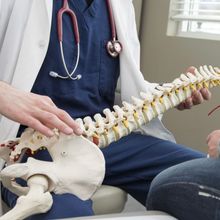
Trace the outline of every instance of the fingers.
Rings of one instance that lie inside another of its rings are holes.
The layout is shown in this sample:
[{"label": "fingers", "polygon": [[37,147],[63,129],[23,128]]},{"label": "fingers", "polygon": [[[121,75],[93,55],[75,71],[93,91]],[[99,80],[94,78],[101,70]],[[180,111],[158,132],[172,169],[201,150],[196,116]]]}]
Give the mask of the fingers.
[{"label": "fingers", "polygon": [[48,104],[52,106],[56,106],[50,97],[46,96],[43,96],[43,100],[44,99],[46,103],[44,104]]},{"label": "fingers", "polygon": [[200,91],[205,101],[206,100],[210,100],[211,98],[211,93],[208,89],[204,88],[203,87]]},{"label": "fingers", "polygon": [[79,126],[69,114],[63,110],[60,109],[56,107],[56,106],[50,98],[46,96],[41,96],[40,100],[38,95],[37,97],[37,104],[39,108],[39,111],[34,113],[34,116],[46,126],[51,129],[57,128],[60,131],[65,134],[69,135],[73,133],[77,135],[81,135],[83,132],[81,128]]},{"label": "fingers", "polygon": [[80,135],[83,133],[82,129],[80,127],[73,119],[68,113],[62,110],[58,109],[57,115],[61,121],[62,120],[65,123],[70,127],[72,128],[75,134]]},{"label": "fingers", "polygon": [[194,104],[193,105],[193,101],[192,97],[188,98],[183,102],[181,103],[177,106],[177,109],[183,111],[181,110],[190,109],[192,108]]},{"label": "fingers", "polygon": [[193,74],[194,74],[196,68],[194,66],[190,66],[187,70],[187,72],[189,72]]},{"label": "fingers", "polygon": [[177,107],[178,110],[190,109],[194,106],[192,105],[198,105],[204,102],[204,100],[210,100],[211,98],[211,93],[208,89],[204,88],[199,91],[199,90],[193,92],[191,97],[186,99],[184,102],[180,103]]},{"label": "fingers", "polygon": [[181,111],[185,109],[185,102],[180,103],[177,107],[177,109]]},{"label": "fingers", "polygon": [[208,153],[210,157],[214,158],[218,158],[219,156],[219,154],[218,145],[215,144],[211,142],[212,143],[208,143]]},{"label": "fingers", "polygon": [[52,137],[54,134],[52,130],[46,126],[44,125],[38,120],[34,118],[30,118],[32,117],[25,119],[27,120],[26,123],[23,123],[29,127],[34,128],[32,129],[36,130],[45,135],[48,137]]},{"label": "fingers", "polygon": [[211,156],[209,157],[218,158],[220,155],[219,156],[220,151],[219,153],[220,141],[220,130],[216,130],[212,132],[207,136],[206,142],[207,140],[208,150],[208,154]]},{"label": "fingers", "polygon": [[194,91],[192,95],[192,101],[193,105],[197,105],[201,104],[204,100],[202,94],[198,91]]},{"label": "fingers", "polygon": [[[78,135],[83,134],[77,123],[70,117],[68,113],[56,107],[56,106],[53,102],[49,97],[27,92],[21,91],[14,88],[6,84],[6,89],[4,86],[2,89],[3,93],[7,88],[7,97],[2,94],[1,101],[3,107],[0,110],[2,115],[21,124],[32,128],[38,131],[47,136],[51,136],[54,134],[52,129],[56,128],[63,133],[68,135],[74,133]],[[12,104],[16,98],[17,102],[12,105]]]},{"label": "fingers", "polygon": [[207,144],[211,142],[212,140],[213,142],[214,143],[218,143],[216,142],[220,141],[220,130],[216,130],[212,131],[207,137],[206,140]]},{"label": "fingers", "polygon": [[45,106],[46,114],[39,115],[37,116],[43,119],[41,120],[45,120],[47,125],[51,128],[56,128],[62,132],[63,133],[68,135],[69,134],[75,133],[77,135],[81,135],[83,132],[81,128],[79,126],[70,115],[66,112],[56,107],[50,106]]},{"label": "fingers", "polygon": [[188,109],[192,108],[193,105],[198,105],[202,103],[203,103],[204,100],[209,100],[211,98],[211,94],[209,90],[204,88],[199,91],[198,90],[193,92],[192,96],[185,101],[185,108]]},{"label": "fingers", "polygon": [[204,102],[204,100],[209,100],[211,97],[211,93],[208,89],[204,88],[199,91],[198,90],[193,92],[192,97],[192,101],[193,105],[198,105]]},{"label": "fingers", "polygon": [[[204,88],[202,88],[199,92],[198,90],[193,92],[192,96],[192,100],[188,99],[187,101],[186,99],[185,107],[189,109],[190,107],[191,109],[192,105],[196,105],[200,104],[205,100],[209,100],[211,97],[211,93],[208,89]],[[187,69],[187,72],[193,73],[193,75],[196,68],[192,66]]]},{"label": "fingers", "polygon": [[184,101],[186,102],[181,103],[183,104],[182,108],[183,106],[183,109],[191,109],[193,106],[193,102],[191,97],[189,98],[188,98]]},{"label": "fingers", "polygon": [[190,109],[194,106],[192,105],[198,105],[204,102],[204,100],[209,100],[211,98],[211,94],[209,90],[205,88],[198,91],[198,90],[193,92],[191,97],[186,99],[185,101],[179,104],[177,108],[179,110]]},{"label": "fingers", "polygon": [[[198,90],[193,92],[191,97],[186,99],[184,102],[180,103],[177,107],[178,110],[190,109],[194,106],[192,105],[198,105],[202,103],[203,103],[204,100],[209,100],[211,97],[211,93],[208,89],[204,88],[200,89],[202,90]],[[196,68],[192,66],[187,69],[187,72],[194,74]]]},{"label": "fingers", "polygon": [[206,139],[206,143],[208,144],[210,140],[211,136],[211,134],[209,134]]},{"label": "fingers", "polygon": [[35,113],[34,117],[37,119],[47,127],[51,129],[57,128],[58,130],[67,135],[69,135],[73,133],[73,129],[71,128],[67,125],[54,114],[49,112],[43,111],[39,111]]},{"label": "fingers", "polygon": [[76,127],[76,131],[71,128],[55,115],[49,112],[43,111],[37,111],[39,112],[35,112],[33,116],[31,117],[26,118],[25,120],[21,120],[21,124],[27,125],[27,126],[32,128],[49,137],[52,137],[54,134],[55,133],[51,130],[55,128],[56,128],[61,132],[67,135],[70,135],[74,133],[77,135],[81,135],[81,128],[79,132]]},{"label": "fingers", "polygon": [[191,109],[193,106],[193,99],[191,97],[189,98],[185,101],[185,105],[184,103],[186,109]]}]

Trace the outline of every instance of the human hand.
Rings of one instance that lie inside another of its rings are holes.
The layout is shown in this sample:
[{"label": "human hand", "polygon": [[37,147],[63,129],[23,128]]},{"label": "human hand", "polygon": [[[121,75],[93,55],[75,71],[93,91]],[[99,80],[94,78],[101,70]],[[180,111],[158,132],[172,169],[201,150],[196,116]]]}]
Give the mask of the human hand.
[{"label": "human hand", "polygon": [[49,97],[21,91],[3,82],[0,82],[0,113],[6,117],[21,124],[32,128],[47,136],[53,136],[53,132],[52,129],[56,128],[63,133],[69,135],[73,133],[80,135],[82,134],[82,131],[77,123],[70,117],[68,113],[58,108]]},{"label": "human hand", "polygon": [[220,156],[220,130],[216,130],[212,132],[208,135],[208,136],[206,140],[208,145],[208,153],[210,157],[217,158]]},{"label": "human hand", "polygon": [[[180,103],[177,107],[178,110],[190,109],[194,106],[192,105],[197,105],[203,103],[204,100],[209,100],[211,97],[211,93],[208,89],[204,88],[202,88],[202,89],[194,91],[193,92],[191,97],[187,98],[184,102]],[[195,67],[189,67],[187,71],[187,72],[194,73]]]}]

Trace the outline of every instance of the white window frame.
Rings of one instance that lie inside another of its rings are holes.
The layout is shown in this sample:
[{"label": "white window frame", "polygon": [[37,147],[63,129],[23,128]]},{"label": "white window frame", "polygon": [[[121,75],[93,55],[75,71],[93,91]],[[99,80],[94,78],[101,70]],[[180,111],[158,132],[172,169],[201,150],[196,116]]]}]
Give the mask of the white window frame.
[{"label": "white window frame", "polygon": [[194,16],[192,19],[188,17],[190,16],[186,16],[186,20],[185,21],[183,15],[179,15],[179,19],[177,13],[177,11],[175,15],[173,10],[175,2],[184,2],[181,4],[191,4],[186,2],[192,1],[194,0],[181,0],[183,1],[177,0],[170,0],[169,20],[168,21],[167,35],[169,36],[173,36],[189,38],[203,39],[214,40],[220,40],[220,34],[219,34],[200,32],[182,31],[183,29],[184,22],[188,22],[193,20],[195,21],[196,20],[206,21],[210,19],[216,22],[219,22],[220,24],[220,16],[213,16],[210,18],[199,16],[197,20]]}]

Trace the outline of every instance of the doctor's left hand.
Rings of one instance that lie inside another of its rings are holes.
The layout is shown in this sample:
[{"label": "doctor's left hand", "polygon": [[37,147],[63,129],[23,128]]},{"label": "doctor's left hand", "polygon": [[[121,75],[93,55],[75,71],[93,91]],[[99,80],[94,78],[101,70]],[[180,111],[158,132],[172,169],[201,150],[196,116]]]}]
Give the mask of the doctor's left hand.
[{"label": "doctor's left hand", "polygon": [[26,92],[17,89],[11,86],[4,82],[0,82],[0,113],[8,118],[21,124],[32,128],[47,136],[53,136],[54,134],[52,131],[52,129],[56,128],[65,134],[69,135],[73,133],[79,135],[83,134],[78,124],[72,119],[68,113],[56,107],[52,100],[48,97]]},{"label": "doctor's left hand", "polygon": [[[178,110],[190,109],[195,105],[196,105],[200,104],[204,102],[204,100],[210,100],[211,98],[211,93],[208,89],[204,88],[200,90],[198,90],[193,92],[192,96],[184,101],[185,102],[180,103],[177,107]],[[187,72],[194,73],[195,67],[189,67],[187,71]]]}]

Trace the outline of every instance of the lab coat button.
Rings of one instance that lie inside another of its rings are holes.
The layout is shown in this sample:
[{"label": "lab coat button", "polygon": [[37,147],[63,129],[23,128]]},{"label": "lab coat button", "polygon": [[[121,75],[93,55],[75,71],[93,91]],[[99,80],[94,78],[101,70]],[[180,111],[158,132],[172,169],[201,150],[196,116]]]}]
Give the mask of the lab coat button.
[{"label": "lab coat button", "polygon": [[39,46],[41,49],[45,49],[44,48],[46,44],[47,43],[43,40],[42,40],[40,41],[39,42]]}]

